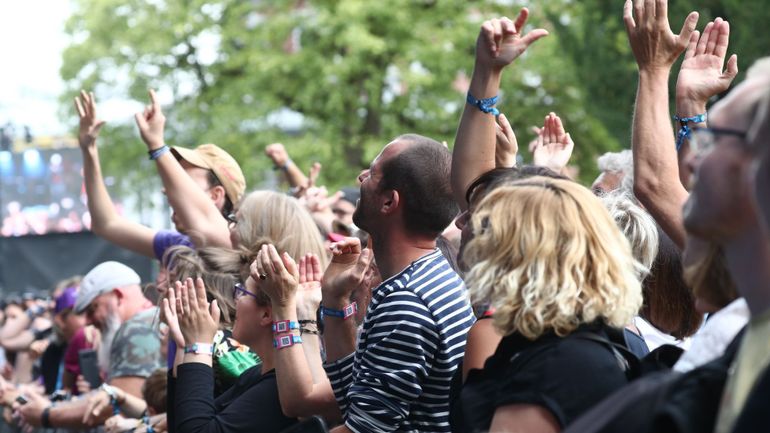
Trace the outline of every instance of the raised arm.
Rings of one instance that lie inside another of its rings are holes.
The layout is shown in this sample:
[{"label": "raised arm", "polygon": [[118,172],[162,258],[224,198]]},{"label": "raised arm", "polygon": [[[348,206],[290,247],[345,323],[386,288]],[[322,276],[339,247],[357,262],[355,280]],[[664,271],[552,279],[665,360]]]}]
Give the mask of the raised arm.
[{"label": "raised arm", "polygon": [[630,44],[638,65],[639,79],[632,131],[632,143],[634,166],[634,193],[665,231],[681,248],[684,244],[685,235],[682,216],[682,207],[688,195],[679,179],[676,149],[668,110],[668,79],[672,65],[689,44],[698,20],[697,12],[689,13],[678,36],[671,31],[667,15],[667,0],[626,1],[624,8],[624,19]]},{"label": "raised arm", "polygon": [[700,116],[706,114],[706,104],[710,98],[727,90],[738,72],[737,55],[732,55],[727,62],[727,69],[723,70],[729,42],[730,27],[728,22],[718,18],[707,24],[700,38],[693,32],[686,51],[684,60],[679,71],[676,87],[676,117],[683,120],[678,122],[677,142],[680,174],[680,179],[683,185],[688,186],[690,173],[686,163],[690,151],[687,131],[697,127],[706,127],[706,118]]},{"label": "raised arm", "polygon": [[[280,401],[284,415],[291,417],[305,417],[318,413],[331,420],[340,420],[341,415],[330,384],[323,370],[317,335],[302,333],[302,344],[274,349],[274,361]],[[260,283],[260,288],[270,298],[272,307],[272,319],[274,323],[284,321],[299,322],[301,328],[304,320],[309,319],[298,315],[298,291],[318,291],[320,296],[320,281],[322,273],[317,258],[313,263],[317,277],[308,282],[307,277],[308,258],[303,258],[298,266],[287,253],[279,254],[273,245],[264,245],[251,267],[251,278]],[[300,308],[304,315],[310,312]],[[317,352],[308,354],[308,349]],[[295,335],[298,330],[288,332]],[[306,280],[304,284],[299,284],[302,279]],[[300,277],[300,273],[304,273],[305,277]],[[314,374],[319,376],[314,380]]]},{"label": "raised arm", "polygon": [[267,146],[265,150],[266,155],[270,158],[274,165],[275,169],[282,171],[289,184],[292,188],[304,187],[308,183],[308,179],[304,174],[300,168],[291,160],[283,144],[279,143],[274,143]]},{"label": "raised arm", "polygon": [[140,224],[133,222],[118,214],[108,192],[103,180],[96,141],[104,121],[98,120],[96,113],[96,105],[93,94],[82,91],[80,96],[75,98],[75,106],[80,120],[79,137],[79,143],[83,158],[83,165],[84,181],[92,227],[92,231],[99,236],[117,245],[149,257],[154,257],[153,246],[154,230]]},{"label": "raised arm", "polygon": [[[197,235],[191,237],[197,247],[208,246],[231,247],[230,237],[227,220],[221,213],[211,196],[189,176],[171,152],[164,152],[155,159],[157,169],[166,192],[167,198],[177,217],[180,225],[188,232]],[[143,113],[137,113],[135,117],[142,138],[150,152],[157,151],[166,146],[163,138],[165,118],[154,91],[149,90],[151,105],[147,106]],[[226,192],[222,186],[210,188],[210,192],[214,192],[224,197]]]},{"label": "raised arm", "polygon": [[549,34],[545,29],[536,29],[524,35],[523,30],[528,17],[528,10],[523,8],[514,22],[505,17],[486,21],[482,26],[476,44],[476,55],[474,68],[469,90],[468,100],[472,102],[479,101],[477,106],[469,102],[465,106],[457,132],[453,151],[451,183],[455,199],[463,210],[467,208],[465,196],[467,187],[480,175],[496,166],[495,152],[496,140],[495,110],[490,110],[494,103],[488,99],[498,95],[502,70],[524,52],[530,44]]},{"label": "raised arm", "polygon": [[557,173],[565,174],[565,170],[573,152],[574,148],[574,143],[569,133],[565,131],[561,119],[555,113],[551,112],[544,120],[544,127],[539,129],[535,145],[533,151],[533,164],[539,166],[547,167]]}]

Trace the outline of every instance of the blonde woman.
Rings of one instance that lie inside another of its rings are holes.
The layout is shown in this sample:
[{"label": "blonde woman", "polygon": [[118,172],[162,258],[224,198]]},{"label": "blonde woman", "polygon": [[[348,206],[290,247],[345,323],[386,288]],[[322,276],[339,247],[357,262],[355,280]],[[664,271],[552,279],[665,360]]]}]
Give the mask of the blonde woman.
[{"label": "blonde woman", "polygon": [[459,406],[460,424],[453,424],[453,431],[523,431],[558,432],[594,404],[627,382],[622,355],[609,339],[617,335],[638,311],[642,303],[641,289],[630,247],[599,200],[587,189],[570,181],[540,177],[534,177],[496,188],[483,198],[474,211],[470,221],[474,237],[463,251],[463,260],[472,265],[465,278],[474,303],[489,303],[495,310],[493,325],[504,336],[493,356],[488,359],[483,370],[471,371],[464,385]]}]

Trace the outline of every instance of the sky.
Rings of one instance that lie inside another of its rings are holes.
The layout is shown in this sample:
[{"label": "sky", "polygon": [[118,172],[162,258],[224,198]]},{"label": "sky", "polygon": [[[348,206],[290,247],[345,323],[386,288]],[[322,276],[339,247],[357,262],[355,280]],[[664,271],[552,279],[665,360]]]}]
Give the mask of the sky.
[{"label": "sky", "polygon": [[0,38],[2,50],[0,66],[0,126],[9,121],[15,124],[18,133],[23,125],[29,125],[34,135],[46,135],[61,134],[70,132],[57,116],[58,98],[64,87],[59,75],[62,52],[68,41],[64,34],[64,23],[70,13],[70,5],[68,0],[27,0],[23,1],[3,0],[0,4]]}]

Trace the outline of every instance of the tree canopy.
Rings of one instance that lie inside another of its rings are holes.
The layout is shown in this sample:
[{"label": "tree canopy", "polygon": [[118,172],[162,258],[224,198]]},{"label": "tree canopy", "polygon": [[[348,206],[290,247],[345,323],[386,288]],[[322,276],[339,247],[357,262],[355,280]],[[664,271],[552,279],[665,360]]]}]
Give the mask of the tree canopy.
[{"label": "tree canopy", "polygon": [[[242,165],[251,189],[267,179],[270,163],[262,152],[267,144],[280,140],[301,167],[307,168],[313,160],[323,162],[322,182],[335,186],[355,183],[355,176],[392,137],[411,131],[452,143],[465,98],[464,94],[473,64],[473,48],[481,21],[499,15],[515,16],[522,4],[531,8],[530,27],[546,27],[552,34],[534,45],[503,78],[500,108],[512,122],[525,160],[530,160],[526,144],[533,137],[528,126],[540,124],[550,110],[561,115],[577,146],[572,160],[581,168],[581,180],[588,181],[596,174],[595,159],[602,152],[628,147],[637,73],[623,28],[621,2],[556,0],[529,3],[513,0],[394,0],[370,3],[357,0],[277,1],[207,0],[78,0],[66,27],[73,40],[65,52],[61,74],[69,89],[63,97],[63,114],[74,121],[70,99],[80,89],[93,89],[99,100],[128,97],[145,102],[148,87],[158,88],[174,99],[167,111],[167,143],[188,146],[212,142],[230,151]],[[761,0],[687,1],[673,3],[669,14],[673,28],[678,29],[687,12],[697,7],[701,14],[699,29],[712,17],[721,16],[732,22],[731,52],[738,52],[741,71],[767,51],[751,29],[769,20],[770,13]],[[105,171],[123,180],[133,194],[153,176],[133,124],[108,125],[103,132]]]}]

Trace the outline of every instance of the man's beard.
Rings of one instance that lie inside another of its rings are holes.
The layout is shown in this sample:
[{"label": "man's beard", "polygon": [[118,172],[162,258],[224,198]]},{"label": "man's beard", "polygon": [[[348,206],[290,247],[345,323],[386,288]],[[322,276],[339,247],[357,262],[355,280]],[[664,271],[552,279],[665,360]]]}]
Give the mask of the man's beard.
[{"label": "man's beard", "polygon": [[111,348],[115,335],[122,324],[119,315],[114,311],[109,313],[109,315],[103,329],[101,331],[101,341],[98,352],[97,358],[100,369],[105,372],[108,372],[110,367],[110,360]]}]

